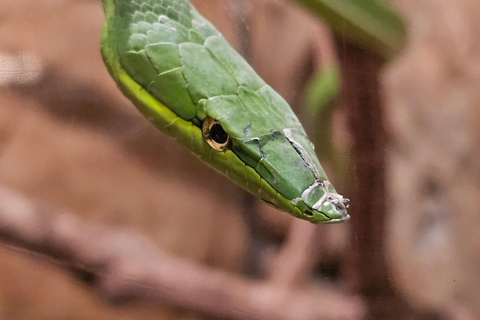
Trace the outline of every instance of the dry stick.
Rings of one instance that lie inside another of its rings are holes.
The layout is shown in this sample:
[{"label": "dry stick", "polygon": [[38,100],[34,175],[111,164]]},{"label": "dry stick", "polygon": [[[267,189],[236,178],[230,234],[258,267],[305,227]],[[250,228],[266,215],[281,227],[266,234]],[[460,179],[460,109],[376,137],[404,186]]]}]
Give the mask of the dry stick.
[{"label": "dry stick", "polygon": [[318,231],[318,226],[301,220],[295,220],[291,225],[287,239],[281,250],[275,259],[269,277],[273,282],[286,287],[292,287],[302,285],[311,274],[312,269],[318,253],[318,248],[319,244],[317,235]]},{"label": "dry stick", "polygon": [[79,279],[94,288],[101,297],[110,302],[124,303],[135,300],[154,304],[167,303],[221,317],[236,319],[290,320],[313,319],[361,319],[365,311],[362,299],[355,297],[344,297],[335,293],[306,290],[298,291],[279,288],[267,282],[255,281],[210,268],[182,259],[170,256],[157,248],[147,239],[137,234],[89,224],[69,213],[59,212],[53,208],[24,197],[0,186],[0,239],[14,246],[26,249],[53,259],[62,267],[79,275],[83,275]]},{"label": "dry stick", "polygon": [[229,10],[232,16],[234,25],[235,26],[237,45],[237,49],[246,60],[251,63],[253,53],[252,48],[252,39],[251,34],[249,29],[251,17],[251,9],[252,5],[251,0],[229,0],[228,2]]},{"label": "dry stick", "polygon": [[[313,225],[300,220],[295,220],[290,228],[287,239],[273,263],[270,271],[269,278],[280,285],[289,287],[302,285],[311,274],[321,252],[321,240],[319,226]],[[335,49],[334,39],[330,29],[324,23],[319,23],[319,28],[313,40],[315,55],[315,61],[314,62],[316,69],[322,69],[322,67],[330,67],[334,65],[338,65],[338,60]]]},{"label": "dry stick", "polygon": [[334,37],[330,28],[324,23],[318,23],[319,27],[318,31],[315,35],[314,44],[314,48],[318,54],[314,56],[315,61],[314,61],[316,69],[320,69],[325,67],[329,67],[339,65],[339,59],[336,50]]}]

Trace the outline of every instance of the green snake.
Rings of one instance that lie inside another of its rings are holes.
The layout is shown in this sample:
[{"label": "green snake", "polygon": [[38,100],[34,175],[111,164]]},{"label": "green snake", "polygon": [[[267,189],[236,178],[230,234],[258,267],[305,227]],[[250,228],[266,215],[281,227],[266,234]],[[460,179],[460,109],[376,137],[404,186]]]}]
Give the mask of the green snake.
[{"label": "green snake", "polygon": [[251,67],[228,43],[216,28],[199,13],[188,0],[102,0],[106,18],[101,40],[102,56],[110,73],[124,94],[132,101],[142,114],[158,128],[189,149],[203,161],[225,175],[246,190],[275,207],[310,222],[340,222],[348,219],[346,199],[338,194],[328,179],[301,124],[286,101],[259,77]]}]

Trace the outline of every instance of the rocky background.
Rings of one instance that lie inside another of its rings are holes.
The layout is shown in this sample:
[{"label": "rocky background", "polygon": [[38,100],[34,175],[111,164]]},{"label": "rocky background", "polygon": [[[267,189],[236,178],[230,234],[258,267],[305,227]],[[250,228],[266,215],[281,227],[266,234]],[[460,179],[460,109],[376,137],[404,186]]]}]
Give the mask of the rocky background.
[{"label": "rocky background", "polygon": [[[143,233],[165,252],[209,267],[252,278],[311,287],[320,292],[332,292],[340,298],[360,297],[362,302],[347,305],[353,311],[336,319],[362,319],[366,313],[374,319],[480,319],[480,238],[475,231],[480,221],[480,110],[480,4],[473,0],[443,1],[427,0],[394,2],[406,21],[409,35],[407,47],[400,55],[387,62],[336,34],[335,43],[326,25],[290,3],[282,0],[254,0],[247,6],[236,7],[226,0],[192,1],[252,63],[257,71],[292,104],[301,117],[309,118],[302,106],[308,77],[326,65],[338,62],[342,65],[343,83],[333,123],[335,141],[350,151],[343,157],[351,162],[354,176],[346,195],[352,198],[352,221],[341,225],[311,227],[254,200],[150,125],[120,93],[104,67],[99,51],[99,36],[104,17],[99,0],[3,0],[0,9],[0,183],[18,193],[72,213],[92,223]],[[114,306],[105,302],[88,286],[71,277],[70,273],[42,258],[4,244],[0,248],[0,319],[214,319],[210,316],[168,304],[152,306],[140,302]],[[304,261],[308,268],[307,274],[289,272],[288,261]],[[312,233],[317,241],[310,249],[301,243],[304,235]],[[342,181],[346,177],[332,176],[333,180]],[[316,319],[331,319],[320,315]]]}]

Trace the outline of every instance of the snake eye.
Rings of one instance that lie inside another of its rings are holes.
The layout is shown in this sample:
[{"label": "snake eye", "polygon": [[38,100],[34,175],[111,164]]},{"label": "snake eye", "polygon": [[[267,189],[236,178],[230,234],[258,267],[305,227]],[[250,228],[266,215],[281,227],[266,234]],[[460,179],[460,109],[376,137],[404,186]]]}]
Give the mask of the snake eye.
[{"label": "snake eye", "polygon": [[224,130],[220,123],[212,118],[208,117],[203,121],[202,129],[202,133],[205,140],[214,150],[220,151],[224,151],[228,148],[229,140],[229,136]]}]

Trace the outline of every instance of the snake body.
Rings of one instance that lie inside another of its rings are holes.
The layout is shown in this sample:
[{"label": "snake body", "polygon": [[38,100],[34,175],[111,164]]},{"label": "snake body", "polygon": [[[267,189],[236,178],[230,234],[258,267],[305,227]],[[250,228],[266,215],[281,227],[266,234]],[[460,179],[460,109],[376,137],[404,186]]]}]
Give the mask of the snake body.
[{"label": "snake body", "polygon": [[314,222],[339,222],[348,219],[344,198],[335,191],[316,157],[313,146],[300,123],[286,101],[259,77],[246,61],[230,46],[217,29],[198,12],[188,0],[103,0],[106,21],[102,33],[102,55],[109,71],[121,90],[155,126],[188,148],[203,161],[216,169],[248,191],[272,205],[299,218]]}]

